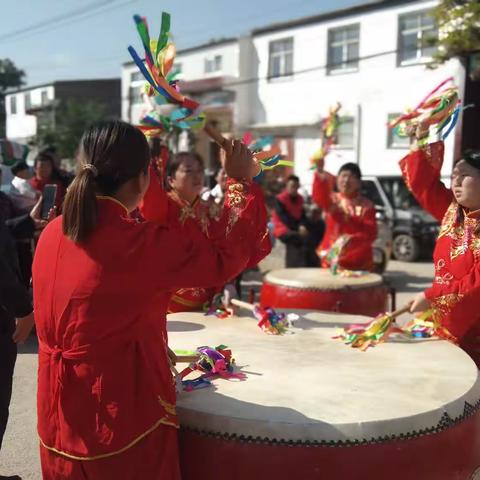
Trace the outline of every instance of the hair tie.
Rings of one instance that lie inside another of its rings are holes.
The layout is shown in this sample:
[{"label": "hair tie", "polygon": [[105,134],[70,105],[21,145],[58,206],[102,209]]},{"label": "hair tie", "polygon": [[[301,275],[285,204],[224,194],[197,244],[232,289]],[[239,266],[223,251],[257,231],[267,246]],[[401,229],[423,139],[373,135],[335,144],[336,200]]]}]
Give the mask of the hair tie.
[{"label": "hair tie", "polygon": [[88,170],[92,172],[94,177],[97,177],[98,175],[98,170],[93,164],[87,163],[88,164],[84,164],[82,168],[84,170]]}]

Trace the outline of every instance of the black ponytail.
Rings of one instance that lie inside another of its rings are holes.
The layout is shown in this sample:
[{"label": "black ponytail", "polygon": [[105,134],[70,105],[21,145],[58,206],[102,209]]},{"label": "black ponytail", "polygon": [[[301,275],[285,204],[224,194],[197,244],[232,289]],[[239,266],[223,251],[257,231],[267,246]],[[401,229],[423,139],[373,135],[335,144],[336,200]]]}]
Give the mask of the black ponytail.
[{"label": "black ponytail", "polygon": [[141,172],[147,173],[150,157],[148,144],[143,134],[133,126],[121,121],[106,121],[93,126],[85,132],[80,143],[78,158],[80,165],[80,170],[67,191],[63,206],[63,233],[76,243],[84,242],[97,225],[97,204],[96,195],[113,195],[125,183],[131,179],[139,176]]}]

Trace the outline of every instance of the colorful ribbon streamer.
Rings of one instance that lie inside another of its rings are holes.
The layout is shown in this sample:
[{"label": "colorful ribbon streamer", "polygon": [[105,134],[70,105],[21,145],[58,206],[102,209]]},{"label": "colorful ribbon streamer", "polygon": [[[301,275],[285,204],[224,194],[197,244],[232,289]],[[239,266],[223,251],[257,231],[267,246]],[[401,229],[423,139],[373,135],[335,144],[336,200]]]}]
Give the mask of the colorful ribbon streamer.
[{"label": "colorful ribbon streamer", "polygon": [[273,308],[267,307],[262,307],[259,305],[255,305],[253,312],[254,316],[258,321],[258,326],[266,333],[274,335],[281,335],[287,332],[290,326],[291,326],[291,322],[288,317],[285,313],[280,313],[276,312]]},{"label": "colorful ribbon streamer", "polygon": [[395,324],[395,319],[387,313],[378,316],[374,319],[368,322],[350,325],[344,328],[341,333],[333,338],[342,340],[353,348],[357,348],[362,351],[386,341],[391,334],[396,333],[404,335],[413,338],[429,338],[435,336],[444,337],[441,327],[435,319],[434,311],[430,309],[409,322],[402,328]]},{"label": "colorful ribbon streamer", "polygon": [[[198,347],[195,352],[183,351],[176,350],[175,353],[180,355],[199,355],[199,359],[194,363],[192,363],[178,375],[182,380],[183,390],[190,391],[199,388],[204,388],[210,385],[210,380],[217,378],[222,378],[228,380],[238,380],[242,381],[246,379],[246,375],[241,372],[235,372],[235,360],[233,359],[231,350],[226,345],[220,345],[214,348],[206,346]],[[203,373],[200,377],[194,380],[184,380],[185,377],[195,371]]]},{"label": "colorful ribbon streamer", "polygon": [[253,153],[261,168],[261,170],[257,177],[261,175],[264,171],[271,170],[279,166],[294,167],[294,162],[283,158],[280,148],[273,145],[275,141],[273,136],[265,136],[253,141],[253,135],[249,132],[246,132],[243,137],[243,143],[245,143]]},{"label": "colorful ribbon streamer", "polygon": [[210,304],[206,303],[204,306],[205,315],[209,316],[212,315],[218,318],[223,319],[227,318],[233,315],[233,310],[230,308],[228,308],[224,305],[223,296],[220,292],[213,297],[213,298]]},{"label": "colorful ribbon streamer", "polygon": [[458,120],[460,111],[462,110],[457,86],[445,86],[449,83],[453,81],[453,77],[449,77],[438,85],[424,97],[420,103],[412,110],[408,110],[403,114],[393,120],[388,124],[398,136],[410,136],[421,123],[425,127],[435,126],[437,135],[438,133],[444,141],[453,130]]},{"label": "colorful ribbon streamer", "polygon": [[186,128],[189,122],[197,123],[197,120],[189,120],[189,116],[196,115],[199,103],[182,95],[179,89],[177,80],[178,72],[171,71],[175,57],[176,49],[174,45],[170,40],[170,15],[163,11],[162,16],[161,30],[157,41],[151,40],[146,19],[137,15],[133,17],[145,51],[145,61],[143,61],[134,48],[129,45],[128,50],[133,60],[148,83],[147,95],[155,98],[155,102],[159,104],[171,103],[179,106],[180,108],[172,119],[178,123],[182,121],[186,122],[179,128]]},{"label": "colorful ribbon streamer", "polygon": [[341,123],[339,112],[341,108],[341,105],[338,101],[334,106],[330,107],[328,115],[321,123],[320,138],[320,147],[312,156],[310,160],[312,170],[316,168],[317,163],[325,158],[330,151],[332,147],[337,141],[338,130]]}]

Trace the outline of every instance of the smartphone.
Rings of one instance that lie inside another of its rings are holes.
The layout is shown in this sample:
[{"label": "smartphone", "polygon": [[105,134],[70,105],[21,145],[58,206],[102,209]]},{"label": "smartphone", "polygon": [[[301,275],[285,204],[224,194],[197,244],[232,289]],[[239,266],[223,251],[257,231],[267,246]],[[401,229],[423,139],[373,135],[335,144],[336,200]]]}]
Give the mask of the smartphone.
[{"label": "smartphone", "polygon": [[44,188],[42,195],[41,218],[47,221],[50,210],[54,207],[55,203],[56,196],[57,190],[57,185],[53,184],[47,184]]}]

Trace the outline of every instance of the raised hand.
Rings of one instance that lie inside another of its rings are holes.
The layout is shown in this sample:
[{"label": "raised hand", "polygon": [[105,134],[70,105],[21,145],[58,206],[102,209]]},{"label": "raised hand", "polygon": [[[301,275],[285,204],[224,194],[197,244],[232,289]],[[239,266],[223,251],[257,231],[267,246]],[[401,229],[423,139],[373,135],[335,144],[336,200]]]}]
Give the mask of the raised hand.
[{"label": "raised hand", "polygon": [[225,150],[224,164],[223,165],[228,177],[237,179],[238,180],[251,180],[254,175],[258,172],[258,165],[255,161],[252,153],[248,148],[248,147],[238,140],[226,140],[221,147]]}]

